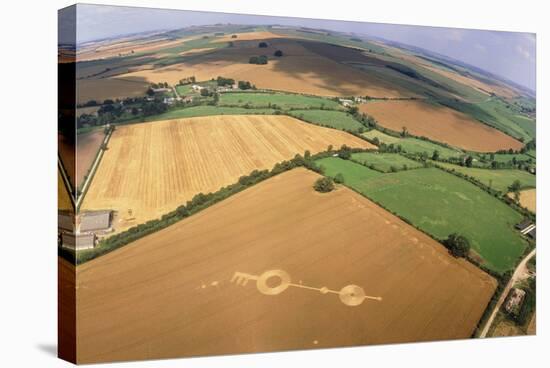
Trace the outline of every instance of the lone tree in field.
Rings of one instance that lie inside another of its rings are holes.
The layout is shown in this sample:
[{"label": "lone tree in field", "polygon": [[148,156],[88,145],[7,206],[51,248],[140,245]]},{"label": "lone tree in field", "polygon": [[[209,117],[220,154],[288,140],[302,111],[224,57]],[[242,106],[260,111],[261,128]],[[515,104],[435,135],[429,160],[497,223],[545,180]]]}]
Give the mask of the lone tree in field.
[{"label": "lone tree in field", "polygon": [[468,255],[470,248],[470,244],[467,238],[463,236],[456,233],[451,233],[448,237],[443,243],[454,257],[460,257],[464,258]]},{"label": "lone tree in field", "polygon": [[283,56],[283,52],[281,50],[277,50],[274,52],[274,56],[278,57],[282,57]]},{"label": "lone tree in field", "polygon": [[440,155],[438,150],[434,150],[432,156],[432,160],[438,161],[437,160],[439,159]]},{"label": "lone tree in field", "polygon": [[344,182],[344,178],[342,174],[341,173],[337,173],[339,174],[336,174],[334,178],[334,182],[338,184],[343,184]]},{"label": "lone tree in field", "polygon": [[519,202],[520,196],[521,183],[519,180],[515,180],[508,188],[509,192],[513,193],[514,197],[515,202]]},{"label": "lone tree in field", "polygon": [[468,156],[465,160],[465,166],[468,167],[472,167],[473,161],[473,160],[472,156]]},{"label": "lone tree in field", "polygon": [[260,48],[267,48],[268,46],[266,42],[260,42],[258,46]]},{"label": "lone tree in field", "polygon": [[407,137],[408,135],[408,130],[406,126],[403,126],[402,129],[401,136],[403,137]]},{"label": "lone tree in field", "polygon": [[316,180],[313,186],[313,188],[317,191],[322,193],[326,193],[332,191],[334,188],[334,184],[332,179],[328,177],[323,177]]}]

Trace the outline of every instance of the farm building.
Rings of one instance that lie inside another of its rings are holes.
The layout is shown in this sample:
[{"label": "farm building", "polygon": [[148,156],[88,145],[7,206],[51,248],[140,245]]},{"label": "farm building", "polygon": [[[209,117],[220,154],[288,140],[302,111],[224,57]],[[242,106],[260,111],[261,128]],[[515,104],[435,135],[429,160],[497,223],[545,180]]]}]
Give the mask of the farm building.
[{"label": "farm building", "polygon": [[525,235],[526,235],[533,239],[534,240],[536,240],[536,229],[534,226],[532,229],[528,231]]},{"label": "farm building", "polygon": [[203,89],[206,88],[199,85],[193,84],[195,85],[191,85],[193,86],[191,87],[193,91],[198,92],[199,92]]},{"label": "farm building", "polygon": [[515,228],[520,231],[523,231],[531,225],[532,223],[529,219],[525,219],[525,220],[515,225]]},{"label": "farm building", "polygon": [[81,250],[93,248],[95,247],[96,241],[97,239],[94,233],[77,234],[69,233],[61,233],[61,246],[73,250]]},{"label": "farm building", "polygon": [[515,228],[520,231],[522,235],[528,236],[534,240],[536,240],[536,225],[533,223],[528,219],[527,219],[523,221],[522,222],[515,225]]},{"label": "farm building", "polygon": [[163,103],[168,105],[172,105],[175,101],[175,98],[171,97],[166,97],[163,99]]},{"label": "farm building", "polygon": [[526,293],[524,290],[517,288],[512,288],[507,298],[505,305],[505,309],[509,314],[516,315],[519,311],[523,302]]},{"label": "farm building", "polygon": [[158,93],[162,93],[169,92],[170,90],[170,88],[152,88],[152,90],[155,94]]},{"label": "farm building", "polygon": [[348,99],[339,99],[340,103],[345,107],[349,107],[353,105],[353,101]]},{"label": "farm building", "polygon": [[112,211],[108,210],[104,211],[87,211],[75,216],[72,212],[66,211],[59,211],[58,216],[58,228],[61,247],[73,250],[79,250],[93,248],[96,244],[98,239],[97,235],[111,231],[112,215]]}]

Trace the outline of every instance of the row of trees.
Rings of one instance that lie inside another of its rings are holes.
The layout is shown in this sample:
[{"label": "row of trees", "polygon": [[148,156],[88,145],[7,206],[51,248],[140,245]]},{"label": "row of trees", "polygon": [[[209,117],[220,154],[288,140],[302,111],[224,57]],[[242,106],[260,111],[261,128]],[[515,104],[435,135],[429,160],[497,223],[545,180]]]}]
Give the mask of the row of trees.
[{"label": "row of trees", "polygon": [[303,156],[298,154],[292,159],[275,164],[271,170],[254,170],[249,174],[240,177],[236,183],[226,186],[215,192],[207,193],[198,193],[191,200],[180,206],[175,210],[162,216],[160,219],[155,219],[133,227],[121,233],[112,236],[100,242],[99,246],[93,249],[77,253],[78,263],[83,263],[119,248],[136,240],[152,233],[160,230],[176,222],[188,217],[245,189],[271,177],[298,167],[304,167],[321,174],[320,168],[316,165],[312,156],[307,151]]}]

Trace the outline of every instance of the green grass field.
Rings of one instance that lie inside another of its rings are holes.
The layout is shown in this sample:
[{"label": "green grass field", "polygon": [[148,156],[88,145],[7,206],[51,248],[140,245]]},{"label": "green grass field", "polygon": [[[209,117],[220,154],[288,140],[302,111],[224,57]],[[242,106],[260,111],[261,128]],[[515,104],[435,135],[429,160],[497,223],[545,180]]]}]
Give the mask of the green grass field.
[{"label": "green grass field", "polygon": [[265,114],[272,115],[276,111],[272,109],[252,109],[233,107],[220,107],[208,105],[200,105],[198,106],[171,110],[161,114],[149,116],[142,119],[131,118],[127,120],[118,121],[117,123],[126,123],[143,122],[174,119],[193,117],[219,115],[231,115],[254,114]]},{"label": "green grass field", "polygon": [[434,162],[434,163],[447,169],[454,170],[463,174],[473,177],[484,184],[504,193],[508,192],[508,188],[515,180],[519,180],[522,184],[522,188],[531,188],[536,186],[536,176],[525,171],[514,169],[496,169],[472,168],[440,162]]},{"label": "green grass field", "polygon": [[276,105],[282,109],[297,108],[305,109],[308,108],[319,108],[324,107],[334,109],[341,109],[341,106],[335,101],[319,97],[306,96],[297,94],[273,93],[236,92],[220,93],[219,105],[237,105],[241,106],[247,104],[253,107],[268,107],[269,104]]},{"label": "green grass field", "polygon": [[319,125],[342,130],[348,130],[357,132],[361,129],[365,127],[349,114],[345,112],[329,110],[291,110],[289,114],[303,120]]},{"label": "green grass field", "polygon": [[459,157],[465,154],[458,150],[452,149],[419,139],[410,137],[408,138],[397,138],[376,130],[371,130],[362,134],[365,137],[371,139],[378,138],[379,141],[388,145],[393,143],[395,146],[400,145],[405,152],[415,154],[420,154],[426,152],[431,158],[431,156],[435,150],[439,151],[441,158],[447,159],[453,157]]},{"label": "green grass field", "polygon": [[352,160],[363,163],[368,166],[374,165],[373,166],[375,170],[386,172],[394,171],[398,171],[406,169],[418,168],[424,166],[416,161],[407,158],[399,154],[393,153],[362,152],[352,154]]},{"label": "green grass field", "polygon": [[340,172],[343,176],[345,184],[388,209],[406,219],[424,231],[439,239],[445,239],[449,234],[456,232],[465,236],[470,240],[473,249],[484,261],[484,265],[491,270],[501,273],[512,268],[525,249],[526,243],[514,229],[514,225],[522,220],[523,216],[501,201],[493,197],[471,183],[436,168],[429,168],[403,171],[396,173],[382,174],[361,165],[334,157],[317,160],[325,169],[325,174],[333,177]]}]

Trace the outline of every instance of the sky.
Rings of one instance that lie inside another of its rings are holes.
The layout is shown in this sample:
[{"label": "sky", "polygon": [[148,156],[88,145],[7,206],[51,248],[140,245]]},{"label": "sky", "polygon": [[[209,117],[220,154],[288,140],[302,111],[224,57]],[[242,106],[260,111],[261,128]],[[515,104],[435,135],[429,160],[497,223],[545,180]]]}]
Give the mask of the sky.
[{"label": "sky", "polygon": [[[524,33],[399,25],[373,23],[249,15],[130,7],[79,4],[76,12],[77,28],[76,41],[80,43],[110,37],[140,32],[183,28],[189,26],[222,23],[267,25],[272,24],[300,26],[353,33],[381,38],[423,48],[470,64],[513,81],[536,92],[536,35],[531,33]],[[71,16],[60,16],[60,33],[69,34],[62,31],[70,28]],[[60,15],[68,15],[68,11],[61,10]]]}]

